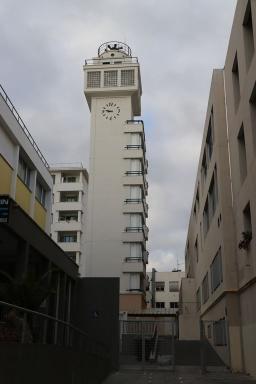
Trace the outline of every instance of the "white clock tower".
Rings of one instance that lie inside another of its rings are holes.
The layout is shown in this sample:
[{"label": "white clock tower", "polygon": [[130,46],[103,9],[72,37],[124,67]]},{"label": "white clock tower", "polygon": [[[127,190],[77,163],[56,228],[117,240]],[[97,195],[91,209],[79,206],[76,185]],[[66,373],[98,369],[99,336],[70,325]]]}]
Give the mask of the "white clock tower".
[{"label": "white clock tower", "polygon": [[137,57],[132,57],[131,50],[126,44],[114,41],[101,44],[98,50],[98,57],[86,61],[84,68],[85,80],[84,91],[91,114],[90,151],[89,182],[86,245],[86,256],[85,261],[81,268],[81,275],[89,277],[120,277],[120,310],[138,310],[146,306],[145,298],[146,266],[148,255],[146,248],[146,241],[148,237],[146,222],[148,211],[146,200],[148,185],[146,180],[147,166],[144,127],[142,120],[134,120],[134,116],[141,116],[141,96],[142,92],[139,63]]}]

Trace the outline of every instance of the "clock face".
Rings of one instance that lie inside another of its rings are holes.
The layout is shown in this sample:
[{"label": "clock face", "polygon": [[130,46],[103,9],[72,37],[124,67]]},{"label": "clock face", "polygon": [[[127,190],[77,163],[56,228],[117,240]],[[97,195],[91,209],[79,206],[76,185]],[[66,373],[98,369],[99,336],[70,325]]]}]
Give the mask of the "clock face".
[{"label": "clock face", "polygon": [[116,103],[112,102],[107,102],[102,108],[101,113],[104,118],[108,120],[113,120],[117,119],[117,118],[120,114],[120,108]]}]

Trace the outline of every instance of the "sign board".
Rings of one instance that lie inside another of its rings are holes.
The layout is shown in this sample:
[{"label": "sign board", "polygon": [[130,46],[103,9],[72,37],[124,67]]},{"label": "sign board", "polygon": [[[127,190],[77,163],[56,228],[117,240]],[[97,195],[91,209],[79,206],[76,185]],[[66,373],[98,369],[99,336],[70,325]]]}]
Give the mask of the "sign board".
[{"label": "sign board", "polygon": [[9,217],[10,200],[9,196],[1,195],[0,196],[0,223],[8,223]]}]

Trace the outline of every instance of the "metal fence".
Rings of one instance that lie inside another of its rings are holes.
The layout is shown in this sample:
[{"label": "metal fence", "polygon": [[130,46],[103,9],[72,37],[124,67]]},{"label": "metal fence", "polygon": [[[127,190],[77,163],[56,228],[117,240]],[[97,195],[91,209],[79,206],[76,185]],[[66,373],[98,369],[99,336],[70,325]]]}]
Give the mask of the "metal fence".
[{"label": "metal fence", "polygon": [[175,324],[173,319],[167,320],[148,320],[145,319],[141,320],[120,320],[120,361],[121,365],[130,366],[136,366],[144,369],[148,366],[156,365],[165,367],[166,368],[174,369],[175,360],[174,355],[174,339],[176,336],[176,331]]},{"label": "metal fence", "polygon": [[109,352],[104,344],[94,340],[86,333],[81,330],[70,323],[36,311],[31,310],[8,303],[0,301],[0,343],[11,343],[34,344],[49,344],[61,346],[67,348],[73,348],[77,350],[81,350],[85,353],[93,354],[105,358],[109,358]]}]

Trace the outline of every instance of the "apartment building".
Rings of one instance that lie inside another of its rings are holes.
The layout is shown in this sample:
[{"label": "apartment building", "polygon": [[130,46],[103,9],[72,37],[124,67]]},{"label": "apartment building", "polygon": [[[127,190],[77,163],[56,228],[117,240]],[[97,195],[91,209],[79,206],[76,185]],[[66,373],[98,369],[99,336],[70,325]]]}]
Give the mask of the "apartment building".
[{"label": "apartment building", "polygon": [[0,156],[0,194],[9,196],[44,230],[48,233],[50,232],[51,202],[52,179],[48,169],[48,164],[17,111],[3,88],[0,86]]},{"label": "apartment building", "polygon": [[[187,278],[182,280],[181,299],[185,304],[189,299],[195,303],[189,307],[190,314],[181,313],[181,327],[188,327],[196,319],[199,327],[199,319],[203,321],[205,335],[225,362],[235,371],[244,371],[256,376],[255,362],[256,346],[256,313],[254,303],[256,299],[256,244],[255,239],[256,217],[255,179],[256,171],[255,126],[256,96],[256,58],[255,54],[256,34],[256,2],[249,0],[238,0],[224,69],[214,70],[213,74],[197,175],[188,232],[185,257]],[[186,334],[189,339],[199,335],[198,327],[190,335]]]},{"label": "apartment building", "polygon": [[80,164],[60,164],[62,165],[51,166],[50,170],[53,180],[53,197],[52,212],[51,235],[53,239],[65,252],[69,257],[79,265],[82,258],[85,258],[85,226],[87,205],[88,177],[87,170]]},{"label": "apartment building", "polygon": [[176,314],[179,309],[179,295],[181,280],[185,276],[185,272],[179,270],[175,270],[167,272],[158,272],[153,267],[152,272],[147,272],[148,281],[147,296],[147,309],[155,309],[160,312],[165,313]]},{"label": "apartment building", "polygon": [[90,178],[88,194],[88,208],[86,242],[86,256],[85,263],[81,270],[83,275],[97,277],[120,277],[120,310],[125,311],[146,307],[145,289],[146,275],[146,266],[148,255],[146,248],[146,242],[148,238],[148,229],[146,225],[146,221],[148,214],[148,207],[146,200],[148,185],[146,178],[148,163],[146,159],[146,149],[144,127],[143,120],[135,120],[134,116],[141,116],[141,96],[142,92],[139,63],[137,58],[132,56],[131,50],[126,44],[114,41],[102,44],[98,50],[98,56],[86,62],[84,68],[85,79],[84,92],[91,114],[90,166],[89,170]]},{"label": "apartment building", "polygon": [[[5,302],[34,309],[68,322],[70,321],[71,305],[75,284],[78,277],[78,266],[69,259],[50,237],[51,202],[52,192],[52,178],[49,172],[49,166],[17,110],[2,87],[0,85],[0,269],[2,273],[0,277],[0,284],[4,286],[18,281],[22,291],[25,285],[24,295],[18,294],[17,290],[5,290],[1,289],[1,315],[6,310]],[[33,295],[31,287],[48,274],[48,282],[53,292],[40,302],[38,292]]]}]

